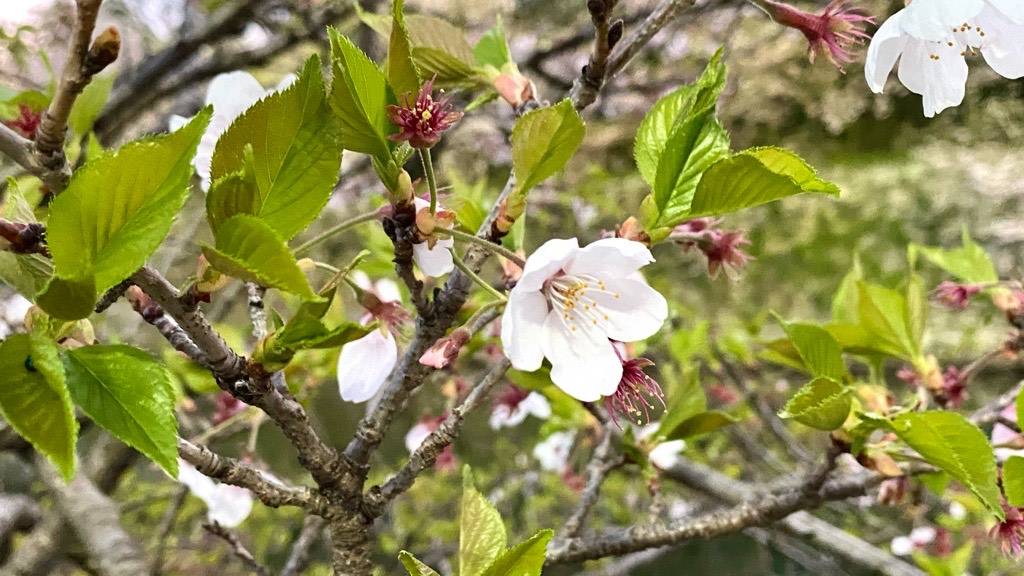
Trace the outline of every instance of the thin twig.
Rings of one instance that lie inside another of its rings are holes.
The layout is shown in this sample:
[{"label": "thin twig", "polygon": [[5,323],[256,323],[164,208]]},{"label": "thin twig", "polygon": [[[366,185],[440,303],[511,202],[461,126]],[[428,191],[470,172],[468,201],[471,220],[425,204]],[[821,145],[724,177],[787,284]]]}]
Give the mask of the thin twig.
[{"label": "thin twig", "polygon": [[187,499],[188,491],[187,487],[182,486],[178,488],[169,504],[154,533],[156,534],[155,540],[156,546],[152,556],[150,571],[151,576],[160,576],[163,569],[163,562],[169,535],[174,526],[175,522],[182,507]]},{"label": "thin twig", "polygon": [[294,252],[297,257],[301,257],[307,254],[314,248],[334,237],[360,224],[380,219],[380,210],[374,210],[369,212],[357,215],[343,221],[319,234],[296,248]]},{"label": "thin twig", "polygon": [[269,576],[269,570],[257,561],[250,551],[243,544],[237,534],[215,521],[203,524],[203,528],[213,535],[225,541],[230,547],[232,552],[251,572],[260,576]]},{"label": "thin twig", "polygon": [[457,239],[471,243],[481,247],[505,258],[514,263],[521,269],[525,268],[525,260],[515,253],[496,242],[471,234],[454,229],[440,231],[443,234],[447,234]]},{"label": "thin twig", "polygon": [[278,576],[297,576],[305,570],[309,563],[312,548],[320,538],[325,526],[325,521],[320,517],[309,515],[304,519],[300,534],[292,546],[287,561]]},{"label": "thin twig", "polygon": [[605,427],[601,440],[587,466],[587,480],[576,508],[566,522],[562,529],[561,539],[565,540],[574,538],[580,535],[587,517],[590,511],[599,499],[601,487],[611,470],[622,464],[623,460],[621,456],[616,454],[614,450],[613,434],[610,428]]}]

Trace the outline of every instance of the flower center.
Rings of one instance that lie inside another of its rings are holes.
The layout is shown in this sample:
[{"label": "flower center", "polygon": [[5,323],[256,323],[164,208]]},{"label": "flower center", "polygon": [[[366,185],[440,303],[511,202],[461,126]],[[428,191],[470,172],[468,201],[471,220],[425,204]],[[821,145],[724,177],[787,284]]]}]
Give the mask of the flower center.
[{"label": "flower center", "polygon": [[604,281],[588,274],[573,275],[569,274],[564,274],[548,281],[545,286],[545,295],[551,307],[559,312],[567,328],[573,332],[585,325],[598,326],[610,319],[601,309],[601,305],[593,296],[604,295],[617,299],[622,295],[608,289]]}]

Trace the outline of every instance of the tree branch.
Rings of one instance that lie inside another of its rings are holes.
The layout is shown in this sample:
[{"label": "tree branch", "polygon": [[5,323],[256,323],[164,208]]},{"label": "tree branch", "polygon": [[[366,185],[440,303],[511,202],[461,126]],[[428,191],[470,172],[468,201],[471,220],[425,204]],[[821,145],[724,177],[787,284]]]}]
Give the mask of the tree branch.
[{"label": "tree branch", "polygon": [[278,481],[271,479],[258,470],[238,460],[217,454],[206,447],[193,444],[186,440],[178,438],[178,452],[181,458],[193,465],[201,473],[225,483],[247,489],[264,504],[271,507],[296,506],[316,514],[323,514],[326,507],[320,496],[308,488],[296,488],[287,486]]},{"label": "tree branch", "polygon": [[290,551],[285,564],[278,576],[299,576],[309,565],[311,549],[320,538],[325,526],[325,522],[322,518],[310,515],[305,517],[301,531]]},{"label": "tree branch", "polygon": [[614,450],[614,434],[605,426],[601,440],[594,452],[587,466],[587,481],[576,508],[563,527],[560,539],[566,540],[578,537],[582,530],[587,517],[590,511],[599,499],[601,487],[610,471],[621,465],[623,461],[621,455],[616,454]]},{"label": "tree branch", "polygon": [[254,574],[261,576],[269,576],[269,570],[257,561],[250,551],[246,548],[237,535],[232,531],[216,522],[211,522],[203,525],[204,529],[213,535],[225,541],[230,547],[233,554]]}]

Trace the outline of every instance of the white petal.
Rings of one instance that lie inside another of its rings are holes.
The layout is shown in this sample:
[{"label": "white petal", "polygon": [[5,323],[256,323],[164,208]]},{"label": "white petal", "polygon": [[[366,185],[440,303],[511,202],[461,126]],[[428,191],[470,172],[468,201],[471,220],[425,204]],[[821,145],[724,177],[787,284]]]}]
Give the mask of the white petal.
[{"label": "white petal", "polygon": [[574,332],[567,328],[558,312],[553,310],[546,318],[543,332],[542,347],[552,366],[551,373],[552,382],[568,394],[581,401],[591,402],[612,394],[616,391],[622,375],[622,364],[610,341],[580,325]]},{"label": "white petal", "polygon": [[984,0],[914,0],[903,10],[905,14],[901,26],[904,32],[918,39],[933,41],[942,41],[951,35],[953,29],[972,19],[980,13],[985,6]]},{"label": "white petal", "polygon": [[168,126],[170,131],[175,131],[186,125],[190,119],[179,115],[175,114],[170,116],[168,120]]},{"label": "white petal", "polygon": [[903,13],[903,9],[893,15],[879,27],[872,38],[867,52],[865,64],[865,76],[870,89],[876,93],[882,93],[887,79],[906,44],[907,40],[900,28],[900,23]]},{"label": "white petal", "polygon": [[950,47],[946,44],[911,40],[907,45],[899,64],[898,75],[901,82],[911,91],[922,95],[925,116],[930,118],[948,108],[957,106],[963,101],[968,73],[968,67],[965,60],[956,47]]},{"label": "white petal", "polygon": [[909,536],[912,542],[919,546],[923,546],[928,544],[935,540],[937,533],[936,529],[931,526],[920,526],[914,528],[911,532]]},{"label": "white petal", "polygon": [[224,116],[237,117],[250,106],[265,95],[266,91],[260,83],[249,73],[242,71],[235,71],[215,76],[208,87],[206,97],[206,103],[214,105],[214,113]]},{"label": "white petal", "polygon": [[208,518],[228,528],[234,528],[241,524],[251,513],[254,502],[252,494],[246,489],[222,483],[218,485],[213,500],[208,503]]},{"label": "white petal", "polygon": [[649,249],[642,243],[622,238],[607,238],[592,243],[580,250],[567,268],[567,272],[574,274],[590,274],[603,278],[625,277],[634,273],[640,268],[655,261]]},{"label": "white petal", "polygon": [[431,277],[440,277],[454,270],[454,263],[452,255],[449,249],[455,245],[452,238],[437,241],[432,249],[424,242],[413,245],[413,259],[424,275]]},{"label": "white petal", "polygon": [[531,254],[527,259],[523,274],[517,284],[517,288],[530,291],[539,290],[549,278],[566,267],[580,248],[576,238],[570,239],[553,239],[546,242]]},{"label": "white petal", "polygon": [[405,446],[410,453],[411,453],[418,449],[430,434],[431,434],[432,430],[428,425],[422,423],[418,423],[411,428],[407,433],[404,439]]},{"label": "white petal", "polygon": [[541,347],[542,333],[548,312],[547,302],[541,292],[521,290],[518,285],[512,292],[503,314],[501,326],[501,337],[504,353],[516,369],[531,372],[540,368],[543,360],[543,352]]},{"label": "white petal", "polygon": [[907,536],[900,536],[892,539],[890,546],[891,553],[898,556],[906,556],[911,554],[914,550],[914,544]]},{"label": "white petal", "polygon": [[384,278],[377,281],[373,287],[379,299],[383,302],[401,302],[401,290],[396,282],[388,278]]},{"label": "white petal", "polygon": [[498,430],[504,427],[510,427],[515,426],[511,422],[514,411],[508,406],[503,404],[501,404],[494,407],[489,417],[489,425],[492,430]]},{"label": "white petal", "polygon": [[987,0],[989,4],[995,8],[1010,20],[1017,24],[1024,24],[1024,1],[1020,0]]},{"label": "white petal", "polygon": [[366,336],[343,346],[337,363],[337,376],[340,394],[343,400],[355,403],[367,401],[377,393],[388,377],[397,361],[397,345],[393,336],[386,330],[375,329]]},{"label": "white petal", "polygon": [[374,288],[373,284],[368,275],[363,270],[355,270],[350,276],[351,280],[360,288],[364,290],[373,290]]},{"label": "white petal", "polygon": [[178,460],[179,468],[178,481],[187,487],[192,494],[205,502],[212,500],[216,487],[216,482],[200,472],[189,463],[181,459]]},{"label": "white petal", "polygon": [[543,394],[536,392],[532,392],[517,406],[525,412],[537,418],[545,420],[549,418],[552,413],[550,404]]},{"label": "white petal", "polygon": [[649,460],[657,467],[663,470],[671,468],[680,461],[679,454],[685,447],[685,441],[681,440],[676,440],[659,444],[649,452]]},{"label": "white petal", "polygon": [[[996,11],[988,8],[978,19],[978,25],[984,29],[987,37],[992,39],[981,48],[982,55],[991,68],[1000,75],[1008,79],[1018,79],[1024,76],[1024,25],[1012,23]],[[1024,0],[1020,4],[1024,7]]]},{"label": "white petal", "polygon": [[533,454],[540,464],[543,469],[548,471],[559,472],[566,467],[569,455],[575,439],[575,432],[570,431],[554,432],[546,439],[534,447]]},{"label": "white petal", "polygon": [[590,292],[586,294],[598,304],[597,314],[602,314],[608,318],[601,325],[608,338],[622,342],[632,342],[646,339],[659,331],[668,315],[668,304],[663,296],[644,282],[621,278],[605,279],[607,290],[615,294],[608,294],[597,292]]}]

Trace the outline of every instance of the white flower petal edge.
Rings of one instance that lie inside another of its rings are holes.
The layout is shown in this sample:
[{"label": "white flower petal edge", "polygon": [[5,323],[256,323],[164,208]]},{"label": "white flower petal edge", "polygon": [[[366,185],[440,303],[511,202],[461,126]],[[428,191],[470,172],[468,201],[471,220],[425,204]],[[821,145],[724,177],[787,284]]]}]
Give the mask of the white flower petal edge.
[{"label": "white flower petal edge", "polygon": [[667,318],[668,308],[666,300],[644,282],[635,279],[639,269],[654,260],[648,248],[640,243],[622,239],[604,239],[580,249],[577,239],[552,239],[540,247],[527,259],[523,275],[511,293],[502,319],[502,343],[506,355],[517,369],[527,371],[539,369],[545,356],[552,363],[551,380],[570,395],[582,401],[593,401],[615,393],[622,375],[622,363],[610,340],[631,342],[645,339],[657,332]]},{"label": "white flower petal edge", "polygon": [[404,442],[408,452],[412,453],[417,450],[432,432],[431,427],[426,424],[421,422],[413,426],[407,433],[404,439]]},{"label": "white flower petal edge", "polygon": [[649,454],[649,460],[658,468],[664,470],[674,467],[680,460],[680,452],[685,448],[686,444],[684,440],[675,440],[658,444]]},{"label": "white flower petal edge", "polygon": [[533,455],[539,462],[543,470],[554,472],[561,472],[565,467],[572,447],[575,440],[575,431],[562,431],[553,433],[534,447]]},{"label": "white flower petal edge", "polygon": [[[454,241],[451,237],[437,241],[432,249],[426,242],[413,245],[413,259],[423,274],[429,277],[439,277],[449,273],[454,269],[454,261],[450,251],[454,246]],[[417,211],[428,208],[430,202],[418,197],[414,199],[414,204]],[[438,205],[439,210],[444,208]]]},{"label": "white flower petal edge", "polygon": [[178,480],[188,488],[190,492],[205,503],[208,508],[208,519],[228,528],[234,528],[241,524],[251,513],[253,506],[253,496],[248,490],[234,486],[217,482],[201,473],[189,463],[179,459],[179,475]]},{"label": "white flower petal edge", "polygon": [[362,338],[345,344],[342,348],[337,365],[337,377],[340,394],[343,400],[355,403],[364,402],[375,396],[389,376],[397,361],[398,353],[397,344],[392,334],[385,328],[374,330]]},{"label": "white flower petal edge", "polygon": [[498,430],[504,427],[513,428],[524,422],[527,417],[531,415],[543,420],[550,418],[551,414],[551,407],[548,401],[541,393],[531,392],[526,398],[521,401],[513,408],[503,404],[495,406],[489,418],[489,425],[494,430]]},{"label": "white flower petal edge", "polygon": [[985,6],[985,0],[915,0],[902,10],[905,14],[902,25],[904,32],[918,39],[939,42],[946,40],[951,30],[960,26],[976,17]]}]

